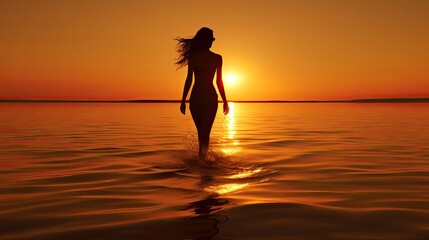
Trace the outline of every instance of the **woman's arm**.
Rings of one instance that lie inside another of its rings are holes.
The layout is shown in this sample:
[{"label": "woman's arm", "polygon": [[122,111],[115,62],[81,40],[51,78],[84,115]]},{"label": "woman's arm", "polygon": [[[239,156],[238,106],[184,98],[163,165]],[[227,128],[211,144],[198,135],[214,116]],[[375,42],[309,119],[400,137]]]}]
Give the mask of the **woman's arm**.
[{"label": "woman's arm", "polygon": [[186,106],[185,102],[189,91],[192,84],[193,76],[193,66],[190,60],[188,62],[188,70],[183,92],[182,99],[181,103],[180,110],[182,113],[183,114],[185,114],[186,110]]},{"label": "woman's arm", "polygon": [[225,115],[229,113],[229,107],[225,92],[222,77],[222,66],[223,62],[222,57],[220,54],[217,66],[217,70],[216,74],[217,78],[216,83],[220,94],[224,104],[223,107],[223,111]]}]

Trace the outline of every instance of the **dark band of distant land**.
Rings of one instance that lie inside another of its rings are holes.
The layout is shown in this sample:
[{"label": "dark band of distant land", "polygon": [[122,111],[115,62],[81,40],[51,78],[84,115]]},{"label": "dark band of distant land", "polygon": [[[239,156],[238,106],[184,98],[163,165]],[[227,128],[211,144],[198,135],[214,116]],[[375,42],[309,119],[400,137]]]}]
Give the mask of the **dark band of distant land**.
[{"label": "dark band of distant land", "polygon": [[[341,100],[239,100],[235,101],[233,100],[230,102],[243,103],[425,103],[429,102],[429,98],[380,98],[378,99],[363,99]],[[0,102],[22,102],[35,103],[39,102],[50,103],[55,103],[59,102],[66,103],[68,102],[73,103],[73,102],[80,103],[180,103],[180,100],[117,100],[44,100],[34,99],[20,100],[7,99],[3,100],[0,100]]]}]

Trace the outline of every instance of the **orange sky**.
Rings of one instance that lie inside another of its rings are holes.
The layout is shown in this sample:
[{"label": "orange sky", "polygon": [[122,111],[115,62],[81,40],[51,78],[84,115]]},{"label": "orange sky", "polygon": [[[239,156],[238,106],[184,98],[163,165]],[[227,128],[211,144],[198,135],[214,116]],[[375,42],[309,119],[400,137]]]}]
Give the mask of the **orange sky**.
[{"label": "orange sky", "polygon": [[213,28],[216,39],[211,50],[224,55],[224,76],[235,75],[235,84],[226,84],[227,97],[232,100],[290,100],[374,98],[395,97],[429,97],[429,1],[407,0],[229,0],[206,1],[196,0],[167,1],[109,0],[18,0],[14,1],[0,1],[0,99],[181,99],[186,69],[177,70],[173,60],[176,56],[174,37],[179,36],[185,37],[194,35],[201,26]]}]

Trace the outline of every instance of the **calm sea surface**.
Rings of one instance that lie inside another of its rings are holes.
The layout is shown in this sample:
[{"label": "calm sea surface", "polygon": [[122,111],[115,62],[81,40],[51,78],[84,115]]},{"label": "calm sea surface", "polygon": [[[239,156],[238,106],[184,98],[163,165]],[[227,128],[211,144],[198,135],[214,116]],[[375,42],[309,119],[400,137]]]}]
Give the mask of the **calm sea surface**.
[{"label": "calm sea surface", "polygon": [[232,103],[230,116],[224,116],[220,107],[212,132],[210,162],[200,162],[197,158],[196,132],[189,112],[184,116],[179,113],[179,104],[103,103],[0,103],[0,239],[263,239],[381,239],[392,240],[397,239],[418,240],[429,239],[429,104],[354,104],[350,103],[324,104]]}]

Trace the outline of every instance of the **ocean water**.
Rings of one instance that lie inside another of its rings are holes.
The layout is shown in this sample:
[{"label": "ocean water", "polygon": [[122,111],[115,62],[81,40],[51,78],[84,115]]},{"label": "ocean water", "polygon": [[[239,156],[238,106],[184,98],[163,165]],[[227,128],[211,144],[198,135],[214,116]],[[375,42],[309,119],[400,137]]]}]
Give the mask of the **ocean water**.
[{"label": "ocean water", "polygon": [[0,103],[0,239],[301,239],[365,239],[408,240],[429,239],[429,104],[317,103],[289,104],[281,103],[231,103],[231,113],[227,117],[222,114],[221,104],[212,130],[209,162],[200,162],[197,157],[196,132],[189,112],[184,116],[179,113],[179,103]]}]

